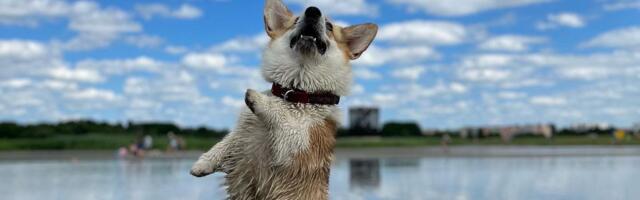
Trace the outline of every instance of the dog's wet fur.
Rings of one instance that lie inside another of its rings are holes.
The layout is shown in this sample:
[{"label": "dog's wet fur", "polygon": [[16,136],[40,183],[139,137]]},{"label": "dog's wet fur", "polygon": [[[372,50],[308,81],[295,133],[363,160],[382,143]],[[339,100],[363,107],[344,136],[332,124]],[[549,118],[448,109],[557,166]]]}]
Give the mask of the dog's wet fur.
[{"label": "dog's wet fur", "polygon": [[[248,89],[245,95],[246,108],[241,111],[236,127],[227,136],[199,158],[192,168],[191,174],[200,177],[216,172],[224,172],[229,199],[328,199],[329,169],[332,161],[336,130],[339,125],[339,109],[333,105],[317,105],[288,102],[266,91],[261,93]],[[265,29],[271,40],[263,52],[262,75],[267,81],[312,93],[319,92],[326,92],[344,96],[348,94],[352,79],[350,61],[358,58],[367,48],[373,40],[377,32],[377,26],[373,24],[362,24],[343,28],[334,24],[317,7],[308,7],[301,16],[294,16],[280,0],[266,0],[264,12]]]}]

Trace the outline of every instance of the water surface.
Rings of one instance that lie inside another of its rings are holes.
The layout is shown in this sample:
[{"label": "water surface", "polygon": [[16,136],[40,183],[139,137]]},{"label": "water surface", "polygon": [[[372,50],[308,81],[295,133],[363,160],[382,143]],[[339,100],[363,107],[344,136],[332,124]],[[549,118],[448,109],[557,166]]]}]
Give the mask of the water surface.
[{"label": "water surface", "polygon": [[[640,184],[640,156],[627,155],[621,156],[588,155],[538,156],[422,156],[418,155],[406,157],[382,156],[369,155],[365,156],[338,156],[332,167],[330,182],[330,199],[442,199],[446,200],[457,199],[533,199],[637,199],[640,195],[636,185]],[[220,187],[223,174],[216,174],[203,178],[195,178],[187,174],[194,159],[187,158],[128,160],[107,158],[95,160],[46,159],[26,160],[0,160],[0,199],[11,200],[39,200],[134,199],[138,200],[181,199],[224,199],[225,191]]]}]

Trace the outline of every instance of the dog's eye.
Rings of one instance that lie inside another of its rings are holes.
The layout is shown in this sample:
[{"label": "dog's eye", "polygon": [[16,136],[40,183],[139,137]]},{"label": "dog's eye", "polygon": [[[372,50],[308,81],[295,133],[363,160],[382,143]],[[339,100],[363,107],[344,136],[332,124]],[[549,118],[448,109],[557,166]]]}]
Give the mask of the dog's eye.
[{"label": "dog's eye", "polygon": [[333,25],[331,23],[327,22],[326,25],[326,29],[330,32],[334,31],[333,30]]}]

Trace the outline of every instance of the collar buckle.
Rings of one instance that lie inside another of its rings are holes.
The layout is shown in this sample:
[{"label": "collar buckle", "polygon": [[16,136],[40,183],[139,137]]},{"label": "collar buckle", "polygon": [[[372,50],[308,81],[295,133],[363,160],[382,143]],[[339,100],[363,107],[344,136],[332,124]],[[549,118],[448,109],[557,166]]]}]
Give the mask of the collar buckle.
[{"label": "collar buckle", "polygon": [[289,101],[289,100],[288,98],[291,93],[295,91],[292,89],[290,89],[286,91],[283,95],[283,99],[287,101]]}]

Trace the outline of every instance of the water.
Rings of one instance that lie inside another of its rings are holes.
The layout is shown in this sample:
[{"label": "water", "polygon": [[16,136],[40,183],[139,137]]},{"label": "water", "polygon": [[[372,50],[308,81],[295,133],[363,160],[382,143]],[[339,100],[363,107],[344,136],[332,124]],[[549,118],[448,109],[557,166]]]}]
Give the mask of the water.
[{"label": "water", "polygon": [[[606,199],[610,200],[623,199],[637,199],[640,195],[636,185],[640,184],[640,156],[630,156],[540,156],[514,157],[510,156],[452,157],[442,156],[395,158],[391,157],[373,158],[338,157],[332,168],[330,182],[330,199],[462,199]],[[0,161],[0,199],[40,200],[133,199],[149,200],[164,199],[224,199],[224,191],[220,186],[223,175],[217,174],[203,178],[194,178],[187,173],[194,159],[179,158],[177,159],[148,159],[141,161],[111,159],[97,160],[50,160]]]}]

